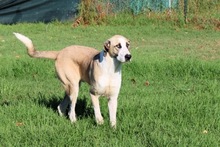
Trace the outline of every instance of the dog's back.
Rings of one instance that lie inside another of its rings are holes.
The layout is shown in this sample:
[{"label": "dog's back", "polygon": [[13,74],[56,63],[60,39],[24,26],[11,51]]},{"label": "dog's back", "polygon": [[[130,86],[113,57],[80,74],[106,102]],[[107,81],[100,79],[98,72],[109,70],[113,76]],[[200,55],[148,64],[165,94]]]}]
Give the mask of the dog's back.
[{"label": "dog's back", "polygon": [[[62,50],[60,52],[57,57],[56,62],[56,69],[59,74],[59,71],[63,72],[65,70],[66,75],[68,72],[69,74],[68,76],[72,76],[70,74],[74,74],[72,73],[74,72],[78,78],[78,76],[80,77],[79,81],[84,81],[90,84],[89,77],[89,68],[90,64],[94,57],[95,56],[99,53],[99,51],[93,48],[89,47],[73,45],[65,48]],[[75,78],[72,78],[75,80],[76,76]]]}]

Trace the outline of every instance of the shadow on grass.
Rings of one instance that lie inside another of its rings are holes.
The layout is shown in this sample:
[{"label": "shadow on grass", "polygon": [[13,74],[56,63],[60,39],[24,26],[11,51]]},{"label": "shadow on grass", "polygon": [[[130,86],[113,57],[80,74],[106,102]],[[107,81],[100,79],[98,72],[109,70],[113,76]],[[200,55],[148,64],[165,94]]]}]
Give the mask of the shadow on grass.
[{"label": "shadow on grass", "polygon": [[[88,117],[93,117],[93,111],[92,107],[88,106],[87,101],[88,98],[84,96],[83,98],[78,98],[77,101],[75,110],[76,112],[77,118]],[[58,113],[57,111],[57,107],[63,99],[63,96],[62,98],[55,96],[53,96],[49,98],[45,96],[40,93],[37,100],[36,100],[39,105],[44,106],[48,108],[52,109],[56,112]],[[68,116],[69,107],[68,107],[66,112],[66,116]]]}]

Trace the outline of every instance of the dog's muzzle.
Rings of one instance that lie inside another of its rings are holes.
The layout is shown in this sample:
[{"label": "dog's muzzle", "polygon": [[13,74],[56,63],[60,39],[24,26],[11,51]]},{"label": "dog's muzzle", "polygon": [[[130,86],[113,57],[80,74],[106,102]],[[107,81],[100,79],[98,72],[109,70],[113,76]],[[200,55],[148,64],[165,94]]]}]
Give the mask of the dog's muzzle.
[{"label": "dog's muzzle", "polygon": [[132,56],[130,54],[126,54],[125,56],[125,60],[127,61],[131,61],[130,60]]}]

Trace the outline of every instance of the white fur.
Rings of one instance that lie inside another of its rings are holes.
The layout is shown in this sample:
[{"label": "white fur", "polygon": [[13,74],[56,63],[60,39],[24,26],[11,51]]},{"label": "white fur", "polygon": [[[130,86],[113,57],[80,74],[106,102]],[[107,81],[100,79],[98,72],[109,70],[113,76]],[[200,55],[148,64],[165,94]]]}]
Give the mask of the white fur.
[{"label": "white fur", "polygon": [[16,32],[12,33],[22,42],[28,47],[26,48],[34,48],[33,45],[32,41],[27,37],[19,33],[14,33]]},{"label": "white fur", "polygon": [[120,49],[118,53],[117,60],[119,60],[121,62],[126,62],[125,55],[130,55],[130,53],[127,47],[126,46],[126,42],[123,38],[119,38],[119,40],[121,44],[122,48]]}]

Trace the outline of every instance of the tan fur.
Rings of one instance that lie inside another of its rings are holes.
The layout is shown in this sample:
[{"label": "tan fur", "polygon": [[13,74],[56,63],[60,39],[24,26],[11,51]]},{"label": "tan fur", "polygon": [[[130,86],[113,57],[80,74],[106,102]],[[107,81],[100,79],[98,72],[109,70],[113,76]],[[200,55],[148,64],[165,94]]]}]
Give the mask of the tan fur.
[{"label": "tan fur", "polygon": [[70,104],[69,117],[72,122],[76,122],[75,109],[76,99],[77,99],[79,88],[79,83],[82,81],[87,82],[91,86],[90,93],[94,109],[96,120],[98,124],[103,124],[103,118],[101,115],[99,103],[99,96],[104,95],[109,99],[108,105],[109,109],[110,120],[112,127],[116,127],[116,120],[117,98],[120,90],[121,82],[121,63],[124,62],[129,61],[131,57],[129,50],[128,51],[129,41],[121,35],[116,35],[111,38],[105,42],[104,47],[105,49],[101,52],[91,47],[79,46],[76,45],[67,47],[59,51],[36,51],[32,42],[29,38],[23,35],[18,33],[14,33],[17,38],[26,46],[29,55],[34,58],[47,58],[55,60],[55,65],[57,74],[65,89],[66,94],[63,100],[58,107],[58,111],[60,115],[65,115],[68,106]]}]

